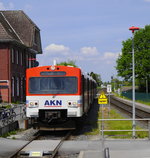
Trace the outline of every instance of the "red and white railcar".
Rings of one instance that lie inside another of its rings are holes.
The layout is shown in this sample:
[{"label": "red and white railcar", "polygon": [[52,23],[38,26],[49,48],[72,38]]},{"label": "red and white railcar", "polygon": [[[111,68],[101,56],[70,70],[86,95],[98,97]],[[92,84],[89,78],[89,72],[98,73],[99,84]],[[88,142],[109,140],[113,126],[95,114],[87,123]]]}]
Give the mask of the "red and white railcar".
[{"label": "red and white railcar", "polygon": [[26,113],[27,117],[32,119],[34,126],[42,129],[42,127],[52,127],[61,125],[65,122],[72,120],[77,120],[74,118],[80,118],[86,113],[87,113],[92,103],[96,93],[96,82],[89,76],[82,73],[81,69],[69,66],[57,66],[51,65],[53,66],[48,66],[36,67],[27,69],[26,74],[26,107],[27,105]]}]

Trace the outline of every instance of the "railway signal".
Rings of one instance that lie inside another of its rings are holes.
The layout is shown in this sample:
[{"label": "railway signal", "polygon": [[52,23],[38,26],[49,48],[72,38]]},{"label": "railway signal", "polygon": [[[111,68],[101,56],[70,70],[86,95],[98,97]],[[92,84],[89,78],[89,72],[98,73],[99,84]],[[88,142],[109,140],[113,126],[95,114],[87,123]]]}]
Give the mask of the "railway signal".
[{"label": "railway signal", "polygon": [[132,96],[133,100],[132,98],[133,102],[132,100],[133,104],[132,102],[133,105],[132,110],[133,120],[132,124],[133,130],[132,137],[135,138],[135,130],[136,126],[135,121],[135,64],[134,49],[134,32],[140,29],[139,27],[135,27],[133,26],[128,29],[132,31]]},{"label": "railway signal", "polygon": [[135,138],[135,130],[136,126],[135,121],[135,65],[134,50],[134,32],[140,29],[141,28],[133,26],[128,29],[132,31],[132,105],[133,103],[132,111],[132,115],[133,119],[132,126],[133,128],[132,137]]}]

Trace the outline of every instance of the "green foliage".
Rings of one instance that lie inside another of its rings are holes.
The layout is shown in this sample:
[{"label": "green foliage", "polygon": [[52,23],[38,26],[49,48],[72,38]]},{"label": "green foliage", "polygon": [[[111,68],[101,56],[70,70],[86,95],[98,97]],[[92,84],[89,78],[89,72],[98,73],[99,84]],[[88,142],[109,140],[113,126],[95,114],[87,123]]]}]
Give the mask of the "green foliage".
[{"label": "green foliage", "polygon": [[[150,25],[146,25],[144,29],[140,29],[139,31],[135,32],[134,39],[135,60],[135,74],[136,78],[140,81],[143,80],[145,81],[146,79],[150,81],[150,63],[149,65],[150,59]],[[116,68],[119,76],[123,77],[127,82],[127,80],[129,81],[131,80],[132,72],[132,39],[127,39],[127,40],[122,42],[122,53],[118,58],[116,62],[117,64]],[[139,82],[139,84],[142,84],[142,86],[145,86],[145,84]]]},{"label": "green foliage", "polygon": [[132,74],[131,66],[133,65],[131,65],[132,61],[132,53],[131,55],[132,49],[132,40],[130,39],[126,40],[128,41],[123,41],[122,45],[123,45],[122,51],[122,55],[120,55],[116,62],[117,62],[117,66],[116,67],[118,74],[118,76],[120,76],[124,78],[126,80],[130,78]]},{"label": "green foliage", "polygon": [[74,63],[76,62],[72,60],[68,60],[66,63],[66,61],[58,63],[57,65],[68,66],[69,65],[75,67],[79,67]]},{"label": "green foliage", "polygon": [[6,105],[7,110],[8,109],[12,108],[12,106],[10,105]]},{"label": "green foliage", "polygon": [[89,75],[96,81],[98,86],[100,87],[102,83],[101,77],[100,74],[97,74],[93,72],[92,71]]},{"label": "green foliage", "polygon": [[[111,130],[131,130],[132,128],[132,121],[119,120],[117,121],[104,121],[104,129]],[[105,135],[112,136],[115,138],[128,138],[132,137],[132,132],[128,131],[111,131],[109,132],[104,132]],[[114,110],[111,110],[110,113],[110,119],[124,119],[124,117],[123,117],[118,113]],[[146,132],[136,132],[136,136],[139,138],[143,138],[148,137],[148,133]],[[105,114],[107,111],[103,111],[104,113],[104,117],[106,115],[107,117],[107,114]],[[138,125],[136,128],[137,129],[141,129]],[[101,114],[100,117],[101,119]]]},{"label": "green foliage", "polygon": [[[104,121],[104,129],[107,130],[131,130],[132,128],[132,121],[119,120],[117,121]],[[131,138],[132,136],[132,132],[128,131],[110,131],[108,132],[104,132],[104,136],[105,135],[115,138]],[[104,118],[108,118],[108,115],[110,119],[124,119],[124,117],[123,117],[113,109],[111,110],[110,111],[109,116],[108,114],[108,110],[104,110],[103,108],[103,115]],[[86,133],[86,135],[96,135],[100,134],[101,124],[103,122],[99,121],[99,127],[94,129],[93,128],[91,132]],[[136,134],[137,138],[143,138],[148,137],[148,132],[143,132],[137,131]],[[99,112],[98,119],[101,119],[102,117],[102,113],[100,110]],[[138,125],[136,128],[137,130],[141,129]]]},{"label": "green foliage", "polygon": [[116,89],[120,88],[123,83],[123,81],[121,81],[117,78],[115,78],[111,77],[111,80],[112,90],[116,90]]},{"label": "green foliage", "polygon": [[13,135],[17,134],[17,131],[13,131],[9,132],[1,136],[5,138],[10,136]]}]

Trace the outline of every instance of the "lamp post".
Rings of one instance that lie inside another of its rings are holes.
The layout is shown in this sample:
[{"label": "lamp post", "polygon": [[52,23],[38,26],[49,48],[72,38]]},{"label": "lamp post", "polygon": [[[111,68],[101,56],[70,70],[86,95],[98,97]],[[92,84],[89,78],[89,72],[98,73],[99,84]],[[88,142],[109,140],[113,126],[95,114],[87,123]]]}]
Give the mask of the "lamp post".
[{"label": "lamp post", "polygon": [[135,121],[135,66],[134,51],[134,32],[137,30],[139,30],[139,27],[135,27],[133,26],[128,29],[132,31],[132,103],[133,101],[132,105],[133,103],[132,110],[132,115],[133,119],[132,124],[132,137],[135,138],[135,130],[136,126]]}]

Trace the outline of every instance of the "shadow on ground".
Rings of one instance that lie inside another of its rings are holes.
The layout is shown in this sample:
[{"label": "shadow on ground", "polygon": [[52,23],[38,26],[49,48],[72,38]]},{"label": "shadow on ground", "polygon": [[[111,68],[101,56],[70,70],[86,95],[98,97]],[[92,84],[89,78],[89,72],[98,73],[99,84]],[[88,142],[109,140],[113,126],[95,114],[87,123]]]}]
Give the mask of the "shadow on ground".
[{"label": "shadow on ground", "polygon": [[81,134],[83,134],[87,132],[91,132],[92,130],[93,129],[98,128],[98,116],[99,106],[97,102],[97,99],[95,99],[92,105],[91,106],[91,107],[86,115],[85,115],[80,119],[77,121],[77,129],[75,133],[76,135]]}]

